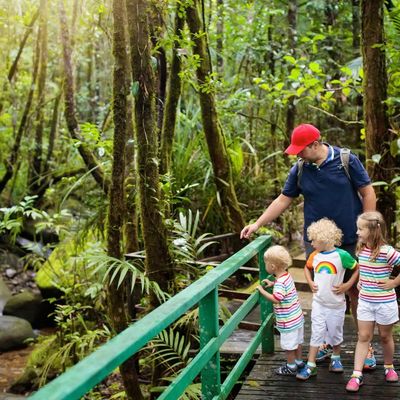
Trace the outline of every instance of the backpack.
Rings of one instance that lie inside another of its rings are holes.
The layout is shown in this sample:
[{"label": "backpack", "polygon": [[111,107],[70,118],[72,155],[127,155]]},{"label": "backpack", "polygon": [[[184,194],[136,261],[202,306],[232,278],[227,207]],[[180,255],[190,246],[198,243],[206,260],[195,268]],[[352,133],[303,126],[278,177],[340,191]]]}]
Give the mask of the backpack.
[{"label": "backpack", "polygon": [[[346,148],[341,148],[340,150],[340,154],[341,164],[346,175],[350,181],[351,183],[352,181],[349,171],[349,169],[350,149]],[[304,160],[300,158],[297,162],[297,185],[299,189],[300,187],[300,182],[303,170]]]}]

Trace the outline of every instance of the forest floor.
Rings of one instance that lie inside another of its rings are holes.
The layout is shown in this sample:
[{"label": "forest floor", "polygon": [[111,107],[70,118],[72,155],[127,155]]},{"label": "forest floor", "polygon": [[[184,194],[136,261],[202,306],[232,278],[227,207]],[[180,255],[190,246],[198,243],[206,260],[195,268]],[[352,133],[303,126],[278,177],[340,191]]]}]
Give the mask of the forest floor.
[{"label": "forest floor", "polygon": [[7,392],[8,388],[12,385],[19,376],[21,376],[24,370],[29,356],[34,347],[29,345],[28,347],[20,349],[8,351],[0,354],[0,394]]}]

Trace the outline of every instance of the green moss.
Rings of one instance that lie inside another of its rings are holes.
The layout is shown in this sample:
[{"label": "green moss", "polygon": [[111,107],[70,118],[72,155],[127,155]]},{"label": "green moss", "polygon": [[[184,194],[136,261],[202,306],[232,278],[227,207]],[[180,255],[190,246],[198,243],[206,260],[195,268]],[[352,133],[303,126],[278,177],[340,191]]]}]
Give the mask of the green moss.
[{"label": "green moss", "polygon": [[78,256],[90,245],[90,238],[86,238],[84,243],[78,242],[74,238],[61,243],[56,247],[45,263],[41,266],[36,275],[35,280],[39,288],[46,289],[56,288],[61,289],[72,286],[75,279],[75,275],[81,271],[83,267],[83,262],[79,260]]}]

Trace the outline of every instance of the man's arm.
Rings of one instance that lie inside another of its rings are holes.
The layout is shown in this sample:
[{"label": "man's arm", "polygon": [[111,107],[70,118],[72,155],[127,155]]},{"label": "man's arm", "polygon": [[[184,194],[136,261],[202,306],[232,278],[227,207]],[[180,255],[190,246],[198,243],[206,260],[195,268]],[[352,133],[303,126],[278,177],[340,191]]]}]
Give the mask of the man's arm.
[{"label": "man's arm", "polygon": [[371,211],[375,211],[376,209],[376,195],[374,189],[372,185],[368,185],[358,189],[362,199],[363,208],[363,212]]},{"label": "man's arm", "polygon": [[248,225],[241,230],[240,238],[248,238],[262,226],[268,224],[274,220],[280,215],[289,207],[293,200],[293,198],[280,194],[267,208],[261,216],[257,220],[255,223]]}]

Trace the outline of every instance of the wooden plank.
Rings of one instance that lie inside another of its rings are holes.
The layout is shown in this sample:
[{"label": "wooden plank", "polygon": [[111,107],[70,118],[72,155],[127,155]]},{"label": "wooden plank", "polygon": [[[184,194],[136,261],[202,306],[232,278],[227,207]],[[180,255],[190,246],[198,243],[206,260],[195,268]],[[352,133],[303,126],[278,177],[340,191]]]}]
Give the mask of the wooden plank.
[{"label": "wooden plank", "polygon": [[[258,358],[254,367],[246,379],[240,391],[234,400],[279,400],[286,398],[337,400],[353,400],[400,399],[400,383],[387,383],[384,378],[383,367],[383,352],[376,331],[373,342],[377,359],[377,370],[364,373],[365,383],[358,394],[349,393],[344,389],[353,369],[354,352],[357,339],[352,317],[348,314],[345,319],[344,340],[341,357],[344,368],[344,373],[333,373],[329,371],[329,359],[318,364],[318,375],[306,381],[300,381],[293,377],[280,376],[275,373],[276,369],[285,362],[285,353],[279,349],[272,355],[262,355]],[[310,315],[306,316],[304,357],[308,348],[310,333]],[[397,343],[394,363],[395,367],[400,365],[399,343]],[[278,336],[275,341],[279,342]]]}]

